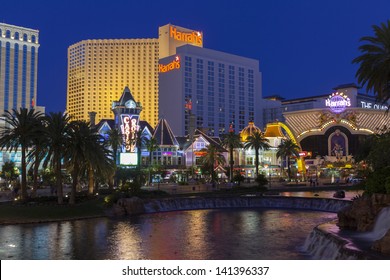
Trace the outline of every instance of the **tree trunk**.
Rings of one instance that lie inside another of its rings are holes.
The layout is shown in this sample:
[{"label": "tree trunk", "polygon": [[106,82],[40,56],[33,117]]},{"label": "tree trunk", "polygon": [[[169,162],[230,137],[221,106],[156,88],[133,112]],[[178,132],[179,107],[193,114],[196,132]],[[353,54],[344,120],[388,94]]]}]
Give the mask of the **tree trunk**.
[{"label": "tree trunk", "polygon": [[148,177],[148,184],[150,187],[151,183],[151,169],[152,161],[152,157],[150,154],[149,161],[149,167],[148,174],[149,172]]},{"label": "tree trunk", "polygon": [[22,172],[21,183],[21,199],[22,201],[26,200],[28,195],[27,192],[27,187],[26,164],[26,148],[23,146],[22,145],[21,151],[22,155],[21,156],[21,166]]},{"label": "tree trunk", "polygon": [[69,202],[69,204],[75,204],[76,200],[76,192],[78,181],[78,167],[74,167],[74,170],[72,172],[72,179],[71,192]]},{"label": "tree trunk", "polygon": [[37,155],[35,158],[33,173],[33,187],[31,195],[32,197],[36,197],[36,193],[39,186],[38,180],[39,162],[39,158]]},{"label": "tree trunk", "polygon": [[255,170],[256,178],[258,177],[258,173],[259,157],[259,153],[257,149],[255,152]]},{"label": "tree trunk", "polygon": [[55,165],[56,173],[56,184],[57,190],[58,204],[63,204],[63,191],[62,182],[61,165],[61,158],[57,158],[55,162],[56,162],[56,167]]},{"label": "tree trunk", "polygon": [[291,181],[291,174],[290,163],[290,159],[291,158],[287,157],[287,161],[288,175],[289,181]]},{"label": "tree trunk", "polygon": [[233,167],[234,163],[233,158],[233,149],[231,149],[230,152],[230,182],[233,182]]},{"label": "tree trunk", "polygon": [[88,170],[88,195],[93,195],[94,193],[94,174],[93,169],[91,165],[89,165]]}]

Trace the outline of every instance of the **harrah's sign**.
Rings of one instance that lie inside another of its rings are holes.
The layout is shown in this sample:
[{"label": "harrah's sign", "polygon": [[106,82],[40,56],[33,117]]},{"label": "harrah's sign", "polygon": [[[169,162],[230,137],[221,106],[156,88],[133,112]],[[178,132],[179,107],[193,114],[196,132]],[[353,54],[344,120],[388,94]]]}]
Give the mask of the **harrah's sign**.
[{"label": "harrah's sign", "polygon": [[178,31],[176,27],[170,26],[170,37],[175,39],[175,40],[189,43],[201,46],[203,38],[202,39],[202,34],[199,32],[194,31],[190,33]]},{"label": "harrah's sign", "polygon": [[159,72],[162,73],[168,72],[173,70],[175,69],[179,69],[180,67],[180,58],[179,56],[175,56],[175,59],[171,62],[167,64],[159,64]]},{"label": "harrah's sign", "polygon": [[346,108],[351,106],[351,103],[350,98],[349,98],[345,95],[343,93],[335,92],[337,93],[332,93],[325,101],[325,105],[330,108],[332,112],[336,113],[340,113],[344,111]]}]

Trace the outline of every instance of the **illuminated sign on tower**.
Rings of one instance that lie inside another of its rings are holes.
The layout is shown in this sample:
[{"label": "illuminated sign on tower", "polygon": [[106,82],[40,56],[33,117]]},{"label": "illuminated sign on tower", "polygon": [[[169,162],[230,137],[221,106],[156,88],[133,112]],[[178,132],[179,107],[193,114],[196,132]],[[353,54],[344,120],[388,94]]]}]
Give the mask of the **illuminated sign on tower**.
[{"label": "illuminated sign on tower", "polygon": [[171,71],[175,69],[179,69],[181,67],[180,62],[180,58],[179,56],[175,56],[175,59],[171,62],[167,64],[159,64],[159,72],[162,73],[163,73]]},{"label": "illuminated sign on tower", "polygon": [[170,37],[178,41],[180,41],[188,43],[197,45],[202,46],[203,42],[203,40],[202,33],[198,31],[188,32],[178,31],[176,27],[172,26],[170,26],[170,30],[169,31]]},{"label": "illuminated sign on tower", "polygon": [[133,166],[138,164],[137,155],[137,142],[138,132],[140,128],[139,125],[139,115],[142,109],[140,103],[136,102],[133,97],[128,87],[126,87],[123,92],[121,97],[119,101],[114,101],[112,106],[112,110],[115,115],[115,124],[117,128],[121,132],[123,141],[120,149],[119,158],[119,164],[124,165]]},{"label": "illuminated sign on tower", "polygon": [[136,139],[139,128],[138,121],[139,123],[139,116],[137,115],[131,115],[123,114],[125,115],[121,115],[121,125],[120,125],[123,138],[123,152],[129,152],[133,153],[136,152]]}]

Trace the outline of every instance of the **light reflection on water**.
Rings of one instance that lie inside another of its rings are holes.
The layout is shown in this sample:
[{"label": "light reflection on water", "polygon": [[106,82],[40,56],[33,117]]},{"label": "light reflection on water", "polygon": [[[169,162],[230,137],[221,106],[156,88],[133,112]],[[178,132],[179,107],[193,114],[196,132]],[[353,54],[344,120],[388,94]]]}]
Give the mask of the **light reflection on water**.
[{"label": "light reflection on water", "polygon": [[335,213],[273,209],[215,209],[171,212],[143,215],[126,219],[97,219],[30,225],[9,225],[0,227],[0,259],[157,259],[282,259],[302,259],[309,258],[299,251],[306,238],[315,225],[337,218]]}]

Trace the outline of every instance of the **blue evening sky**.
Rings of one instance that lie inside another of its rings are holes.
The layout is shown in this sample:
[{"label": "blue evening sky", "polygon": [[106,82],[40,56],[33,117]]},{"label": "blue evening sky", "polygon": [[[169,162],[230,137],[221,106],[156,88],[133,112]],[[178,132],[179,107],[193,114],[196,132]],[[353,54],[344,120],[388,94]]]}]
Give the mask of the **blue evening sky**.
[{"label": "blue evening sky", "polygon": [[339,0],[269,0],[265,1],[229,0],[224,1],[204,0],[193,1],[187,0],[178,1],[124,0],[52,0],[17,1],[3,0],[0,6],[0,22],[36,29],[40,30],[40,41],[38,73],[38,105],[45,106],[47,112],[64,111],[66,102],[67,62],[67,49],[69,45],[85,39],[136,38],[158,38],[158,27],[169,23],[204,32],[204,47],[259,60],[263,79],[263,96],[278,94],[287,98],[302,97],[329,93],[336,85],[356,82],[355,74],[358,66],[351,63],[352,59],[359,55],[358,46],[361,37],[373,34],[372,26],[390,19],[390,0],[355,1]]}]

